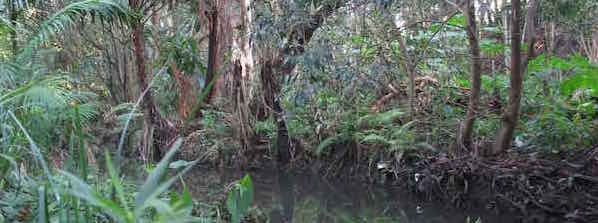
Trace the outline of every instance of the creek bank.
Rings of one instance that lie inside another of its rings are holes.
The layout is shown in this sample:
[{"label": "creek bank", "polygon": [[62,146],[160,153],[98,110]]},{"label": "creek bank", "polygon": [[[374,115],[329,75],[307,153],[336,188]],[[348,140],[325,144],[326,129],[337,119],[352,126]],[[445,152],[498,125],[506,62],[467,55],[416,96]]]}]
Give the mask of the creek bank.
[{"label": "creek bank", "polygon": [[[572,152],[550,153],[526,153],[511,151],[496,157],[476,157],[468,155],[458,158],[450,158],[444,153],[425,150],[418,150],[402,153],[386,153],[357,151],[353,146],[336,146],[336,151],[325,156],[316,156],[307,150],[295,157],[291,163],[283,168],[288,171],[316,173],[327,178],[400,187],[413,192],[422,199],[447,203],[463,209],[470,209],[482,207],[489,211],[503,213],[514,213],[519,216],[520,222],[598,222],[598,148]],[[234,166],[243,170],[277,169],[276,163],[269,149],[260,149],[252,153],[249,161],[243,153],[229,154],[220,154],[228,156],[207,160],[204,164],[211,167]]]},{"label": "creek bank", "polygon": [[449,159],[445,157],[430,156],[412,163],[405,163],[390,171],[395,178],[395,182],[407,182],[406,186],[429,199],[437,199],[450,202],[458,206],[466,208],[477,205],[484,205],[490,209],[503,207],[518,212],[526,222],[598,222],[598,149],[580,151],[576,157],[572,154],[544,155],[537,153],[527,154],[511,153],[498,157],[481,159],[469,156],[456,159]]},{"label": "creek bank", "polygon": [[[482,206],[491,211],[514,212],[520,216],[522,222],[598,222],[598,148],[581,151],[555,154],[545,153],[521,153],[512,151],[497,157],[482,158],[471,156],[450,159],[446,154],[421,151],[409,155],[389,156],[391,161],[379,162],[372,169],[372,162],[358,161],[357,168],[349,167],[332,175],[365,180],[376,183],[382,183],[403,187],[425,199],[451,203],[459,208],[469,209]],[[327,170],[321,173],[329,175]]]}]

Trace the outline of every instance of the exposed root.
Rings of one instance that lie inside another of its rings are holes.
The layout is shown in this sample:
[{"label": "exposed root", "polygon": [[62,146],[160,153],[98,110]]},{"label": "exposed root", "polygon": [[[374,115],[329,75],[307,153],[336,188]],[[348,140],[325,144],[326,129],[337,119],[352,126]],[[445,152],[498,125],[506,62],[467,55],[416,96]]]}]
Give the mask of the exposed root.
[{"label": "exposed root", "polygon": [[[525,155],[521,154],[511,154],[502,157],[487,159],[481,159],[469,156],[456,159],[452,159],[431,155],[410,164],[405,164],[395,167],[393,175],[399,176],[395,179],[425,198],[451,201],[456,205],[465,207],[480,201],[486,203],[487,209],[498,208],[495,204],[520,212],[525,218],[538,217],[539,211],[559,222],[566,221],[598,222],[598,180],[595,176],[597,164],[597,160],[593,157],[588,163],[585,158],[568,157],[562,160],[558,157],[541,159],[538,154]],[[542,222],[551,222],[545,218]]]}]

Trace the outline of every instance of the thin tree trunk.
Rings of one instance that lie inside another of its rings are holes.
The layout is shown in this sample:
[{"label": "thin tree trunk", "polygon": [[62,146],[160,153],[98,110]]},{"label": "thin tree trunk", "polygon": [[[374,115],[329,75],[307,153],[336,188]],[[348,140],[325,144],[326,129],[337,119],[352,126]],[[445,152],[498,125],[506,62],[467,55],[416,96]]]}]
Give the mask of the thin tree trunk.
[{"label": "thin tree trunk", "polygon": [[[509,18],[511,18],[509,14],[513,14],[514,13],[509,13],[509,7],[507,7],[507,3],[505,1],[507,0],[503,0],[502,11],[503,20],[504,40],[504,45],[506,46],[510,44],[511,43],[509,39],[510,37],[511,39],[511,33],[512,25],[509,20]],[[509,53],[507,53],[507,49],[505,47],[504,56],[504,66],[509,67],[511,66],[511,62],[509,57],[505,56]],[[519,27],[516,28],[519,30]]]},{"label": "thin tree trunk", "polygon": [[593,61],[594,63],[598,63],[598,27],[594,32],[592,40],[592,46],[593,50],[592,54],[594,54],[590,56],[592,62]]},{"label": "thin tree trunk", "polygon": [[249,139],[253,136],[252,127],[249,118],[249,101],[251,101],[252,91],[250,88],[250,84],[253,80],[253,58],[252,49],[250,43],[250,27],[252,19],[251,9],[247,6],[251,6],[251,0],[240,0],[241,13],[240,17],[241,27],[241,31],[239,35],[240,59],[233,64],[233,79],[235,103],[235,108],[237,112],[240,128],[239,127],[240,142],[245,151],[250,151],[251,144]]},{"label": "thin tree trunk", "polygon": [[[172,124],[162,118],[154,102],[151,89],[144,94],[143,102],[144,120],[144,131],[141,145],[141,149],[149,152],[148,148],[152,148],[153,158],[155,161],[160,160],[162,157],[161,147],[164,147],[171,143],[173,137],[177,134],[176,130]],[[140,92],[144,92],[149,87],[146,68],[145,48],[144,29],[143,25],[139,22],[135,22],[131,25],[134,48],[135,63],[137,70],[137,79]]]},{"label": "thin tree trunk", "polygon": [[191,89],[191,80],[185,76],[185,74],[180,70],[175,62],[171,62],[170,65],[178,90],[178,111],[180,120],[185,120],[189,114],[191,108],[189,105],[195,103],[190,91]]},{"label": "thin tree trunk", "polygon": [[[286,59],[299,56],[305,52],[305,48],[311,39],[316,30],[323,24],[325,19],[344,4],[326,4],[320,6],[320,10],[314,15],[311,15],[311,22],[294,26],[290,32],[286,32],[289,38],[287,43],[283,47],[279,49],[276,55],[261,56],[261,80],[264,95],[263,96],[269,111],[273,112],[278,124],[277,137],[277,146],[279,150],[278,155],[278,162],[282,165],[287,165],[291,160],[294,152],[291,151],[294,147],[290,140],[282,106],[279,98],[280,94],[280,84],[274,76],[274,68],[276,73],[285,76],[291,75],[296,65],[296,61]],[[278,15],[276,3],[272,7],[275,15]],[[265,49],[266,52],[272,49]]]},{"label": "thin tree trunk", "polygon": [[502,125],[498,132],[495,143],[492,150],[492,154],[498,154],[503,152],[510,148],[512,144],[512,140],[514,132],[519,120],[519,114],[520,102],[522,94],[522,83],[523,81],[521,47],[521,31],[520,27],[521,9],[520,0],[512,0],[511,35],[511,63],[510,86],[508,104],[502,118]]},{"label": "thin tree trunk", "polygon": [[527,54],[523,61],[522,74],[526,72],[529,61],[535,58],[535,49],[536,33],[535,22],[537,15],[537,11],[538,5],[540,0],[528,0],[528,8],[526,17],[525,22],[526,34],[525,38],[527,49]]},{"label": "thin tree trunk", "polygon": [[[137,72],[137,76],[138,86],[141,92],[145,91],[148,87],[147,76],[146,72],[145,51],[145,42],[143,34],[143,25],[135,22],[132,26],[133,34],[134,51],[135,57],[135,61]],[[154,145],[152,143],[151,135],[152,129],[156,126],[154,122],[155,118],[156,112],[153,107],[153,99],[151,90],[149,90],[145,93],[143,101],[144,121],[144,127],[143,138],[141,144],[142,152]],[[160,156],[159,151],[158,154],[154,156]]]},{"label": "thin tree trunk", "polygon": [[271,57],[261,62],[261,70],[260,79],[263,90],[264,103],[267,108],[266,110],[270,111],[275,119],[277,124],[277,160],[280,164],[287,165],[291,160],[291,142],[288,133],[286,122],[284,118],[284,112],[278,97],[280,94],[280,87],[273,70],[275,63],[273,63]]},{"label": "thin tree trunk", "polygon": [[[14,0],[9,0],[7,1],[9,14],[10,21],[12,26],[16,28],[16,22],[18,14],[14,3]],[[17,34],[16,30],[10,30],[10,38],[12,49],[13,54],[15,57],[12,58],[17,58],[16,55],[18,54],[18,49]]]},{"label": "thin tree trunk", "polygon": [[460,133],[461,138],[457,146],[470,149],[472,144],[473,127],[476,117],[480,99],[481,77],[481,55],[478,37],[478,31],[476,21],[474,4],[471,0],[467,0],[466,7],[466,17],[467,25],[466,27],[468,36],[470,53],[471,55],[471,68],[472,88],[468,105],[467,115],[461,126]]},{"label": "thin tree trunk", "polygon": [[402,58],[400,59],[402,67],[404,71],[408,76],[408,102],[410,119],[415,121],[415,101],[416,103],[415,96],[415,74],[413,62],[410,55],[404,38],[400,30],[396,29],[397,31],[395,32],[399,43],[399,47],[401,52]]},{"label": "thin tree trunk", "polygon": [[235,105],[236,114],[238,122],[239,127],[237,130],[237,132],[242,150],[244,152],[250,151],[250,138],[252,134],[251,127],[249,123],[249,109],[246,105],[247,98],[245,95],[244,82],[242,74],[242,67],[241,63],[238,59],[233,65],[234,66],[233,73],[233,93]]},{"label": "thin tree trunk", "polygon": [[[191,93],[191,82],[190,78],[186,77],[184,73],[178,67],[176,61],[170,61],[170,69],[175,80],[178,92],[177,93],[177,108],[180,121],[181,120],[185,120],[191,111],[190,105],[194,103],[194,99]],[[152,36],[154,43],[155,59],[159,59],[160,55],[159,38],[159,34],[157,31],[159,28],[159,22],[158,14],[154,13],[152,16],[152,22],[155,27],[156,31],[152,32]],[[173,22],[171,29],[176,30],[177,26],[178,28],[177,17],[172,18]]]}]

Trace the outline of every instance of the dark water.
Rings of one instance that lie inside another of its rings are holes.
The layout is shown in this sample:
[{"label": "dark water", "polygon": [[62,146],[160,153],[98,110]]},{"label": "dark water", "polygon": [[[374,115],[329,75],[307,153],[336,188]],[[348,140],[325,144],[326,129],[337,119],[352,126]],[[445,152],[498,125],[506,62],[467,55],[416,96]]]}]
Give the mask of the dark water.
[{"label": "dark water", "polygon": [[[502,215],[486,211],[481,206],[478,211],[463,211],[450,206],[431,202],[424,202],[415,198],[409,191],[403,191],[396,188],[366,185],[355,182],[337,182],[326,180],[314,175],[296,174],[288,174],[273,172],[250,172],[255,188],[255,199],[254,204],[269,218],[268,222],[277,223],[289,222],[302,223],[350,223],[354,222],[365,223],[391,222],[408,223],[418,222],[425,223],[457,223],[476,222],[479,218],[483,223],[494,222],[516,222],[511,215]],[[224,194],[224,188],[243,176],[242,172],[229,171],[199,170],[189,172],[184,179],[195,199],[204,200],[214,199],[219,194]]]}]

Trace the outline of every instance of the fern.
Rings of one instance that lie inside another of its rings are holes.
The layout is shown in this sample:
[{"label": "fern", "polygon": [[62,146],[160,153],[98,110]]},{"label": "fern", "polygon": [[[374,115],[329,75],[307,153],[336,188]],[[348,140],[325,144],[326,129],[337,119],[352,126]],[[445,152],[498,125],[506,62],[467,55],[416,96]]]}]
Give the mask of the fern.
[{"label": "fern", "polygon": [[317,155],[321,155],[324,151],[327,148],[332,145],[336,143],[340,137],[338,136],[340,135],[335,135],[327,138],[320,143],[316,149],[316,153]]},{"label": "fern", "polygon": [[561,92],[566,95],[570,95],[577,90],[585,89],[589,90],[591,94],[595,96],[598,95],[598,68],[593,69],[585,70],[584,71],[573,76],[563,82],[561,86]]},{"label": "fern", "polygon": [[361,142],[364,143],[375,143],[390,144],[390,142],[384,136],[376,134],[377,133],[371,133],[373,134],[369,134],[362,139]]}]

